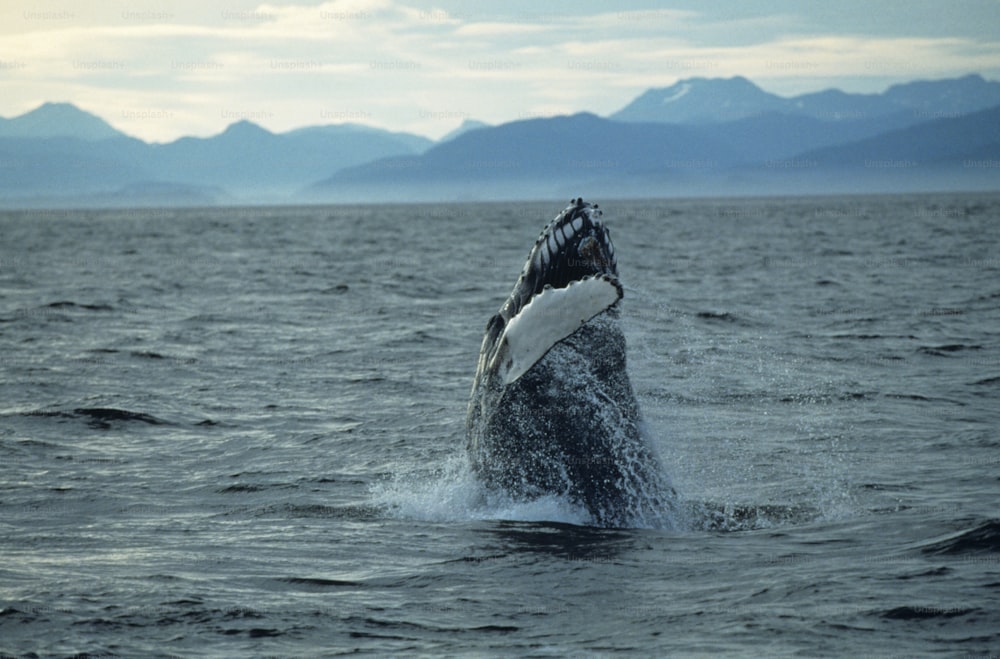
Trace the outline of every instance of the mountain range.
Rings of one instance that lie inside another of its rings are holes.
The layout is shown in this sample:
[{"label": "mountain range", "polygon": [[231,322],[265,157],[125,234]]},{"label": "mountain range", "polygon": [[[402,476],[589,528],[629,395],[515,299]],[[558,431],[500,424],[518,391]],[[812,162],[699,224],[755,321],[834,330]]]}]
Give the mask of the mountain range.
[{"label": "mountain range", "polygon": [[399,201],[559,198],[586,193],[606,198],[628,196],[775,194],[972,189],[1000,190],[1000,83],[974,76],[894,85],[881,94],[849,94],[835,89],[787,98],[764,91],[745,78],[683,80],[669,87],[648,90],[606,118],[588,113],[517,121],[491,126],[471,120],[440,140],[353,124],[313,126],[276,134],[248,121],[237,121],[217,135],[208,138],[186,137],[164,144],[148,143],[124,134],[100,118],[66,103],[47,103],[22,116],[0,120],[0,207]]},{"label": "mountain range", "polygon": [[745,78],[716,79],[694,78],[681,81],[669,87],[648,90],[609,117],[621,121],[683,123],[721,123],[772,113],[835,121],[873,119],[891,117],[905,121],[907,117],[914,123],[928,119],[952,117],[1000,105],[1000,82],[987,81],[978,75],[969,75],[961,78],[933,81],[919,81],[891,86],[882,94],[851,94],[834,89],[787,98],[764,91]]},{"label": "mountain range", "polygon": [[179,194],[181,202],[213,200],[257,202],[286,200],[308,183],[327,173],[384,156],[422,152],[434,143],[429,138],[405,133],[396,133],[355,124],[312,126],[276,135],[249,121],[236,121],[219,134],[208,138],[184,137],[166,144],[151,144],[123,134],[99,118],[66,103],[48,103],[20,117],[0,121],[0,197],[42,204],[63,200],[67,203],[112,203],[120,190],[128,203],[142,202],[144,188],[151,203],[171,203]]}]

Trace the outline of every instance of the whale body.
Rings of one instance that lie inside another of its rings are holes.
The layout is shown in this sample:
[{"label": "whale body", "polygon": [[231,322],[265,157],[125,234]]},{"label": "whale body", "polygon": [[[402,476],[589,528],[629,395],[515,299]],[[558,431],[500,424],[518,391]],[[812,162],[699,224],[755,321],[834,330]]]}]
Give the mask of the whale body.
[{"label": "whale body", "polygon": [[662,525],[669,519],[673,495],[655,451],[643,433],[639,407],[626,371],[626,344],[620,320],[623,289],[619,280],[614,247],[598,206],[576,199],[545,228],[534,244],[510,296],[488,322],[481,348],[467,414],[467,449],[473,470],[489,490],[499,491],[517,500],[530,500],[549,495],[562,496],[587,510],[596,526]]}]

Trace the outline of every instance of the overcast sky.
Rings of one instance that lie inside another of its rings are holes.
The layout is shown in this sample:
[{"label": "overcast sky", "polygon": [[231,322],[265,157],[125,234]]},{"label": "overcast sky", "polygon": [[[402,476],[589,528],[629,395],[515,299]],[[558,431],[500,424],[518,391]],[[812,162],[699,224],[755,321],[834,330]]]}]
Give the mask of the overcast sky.
[{"label": "overcast sky", "polygon": [[122,131],[148,141],[169,141],[185,134],[208,136],[245,117],[277,133],[305,125],[353,122],[440,137],[467,118],[499,123],[520,118],[589,111],[604,115],[617,110],[647,88],[668,86],[683,78],[746,76],[767,90],[785,96],[835,87],[854,92],[878,92],[899,81],[953,77],[975,72],[1000,80],[1000,0],[861,0],[677,1],[672,3],[571,1],[348,0],[259,3],[253,0],[88,0],[4,0],[0,12],[0,116],[13,117],[48,101],[68,101],[102,117]]}]

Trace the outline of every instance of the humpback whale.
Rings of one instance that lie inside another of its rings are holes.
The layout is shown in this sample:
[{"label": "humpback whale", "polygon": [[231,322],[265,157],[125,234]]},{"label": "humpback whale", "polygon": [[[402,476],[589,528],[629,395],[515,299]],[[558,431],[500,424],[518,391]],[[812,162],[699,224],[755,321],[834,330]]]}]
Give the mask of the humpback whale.
[{"label": "humpback whale", "polygon": [[626,371],[625,338],[620,325],[620,301],[623,296],[614,249],[599,207],[577,198],[539,234],[509,297],[487,323],[467,411],[467,450],[473,470],[488,490],[501,492],[519,501],[550,495],[563,496],[586,509],[596,526],[617,527],[669,524],[673,495],[657,456],[643,432],[639,408]]}]

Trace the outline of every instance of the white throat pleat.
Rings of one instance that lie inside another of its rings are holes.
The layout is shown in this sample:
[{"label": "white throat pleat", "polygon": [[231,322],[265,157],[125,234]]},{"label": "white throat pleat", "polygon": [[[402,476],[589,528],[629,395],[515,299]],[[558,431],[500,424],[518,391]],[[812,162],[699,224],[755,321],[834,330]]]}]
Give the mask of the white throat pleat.
[{"label": "white throat pleat", "polygon": [[621,292],[616,280],[608,276],[594,276],[573,282],[564,288],[547,288],[533,298],[506,326],[491,364],[505,384],[515,382],[549,351],[557,343],[572,334],[590,319],[609,308],[621,298]]}]

